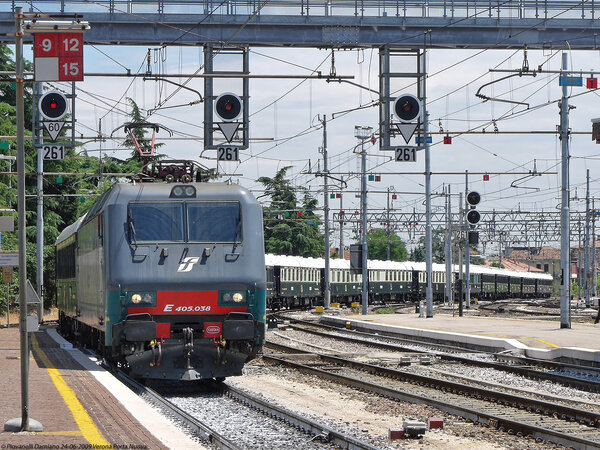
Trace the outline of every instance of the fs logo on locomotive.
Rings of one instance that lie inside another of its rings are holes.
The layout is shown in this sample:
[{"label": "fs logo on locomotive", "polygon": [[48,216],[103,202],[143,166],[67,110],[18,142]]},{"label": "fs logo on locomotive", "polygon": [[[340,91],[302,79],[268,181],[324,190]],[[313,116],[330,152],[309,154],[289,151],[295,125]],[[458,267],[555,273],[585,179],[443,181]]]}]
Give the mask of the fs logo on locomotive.
[{"label": "fs logo on locomotive", "polygon": [[185,257],[180,264],[178,269],[177,272],[190,272],[193,268],[194,265],[198,263],[200,258],[198,257]]}]

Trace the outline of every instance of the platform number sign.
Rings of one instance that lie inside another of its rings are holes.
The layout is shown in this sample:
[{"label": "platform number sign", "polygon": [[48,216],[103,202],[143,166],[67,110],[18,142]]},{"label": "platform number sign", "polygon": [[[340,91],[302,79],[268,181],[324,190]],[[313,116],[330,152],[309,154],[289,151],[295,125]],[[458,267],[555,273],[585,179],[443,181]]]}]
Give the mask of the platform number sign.
[{"label": "platform number sign", "polygon": [[43,157],[44,160],[64,160],[64,145],[45,145],[42,147]]},{"label": "platform number sign", "polygon": [[83,37],[82,33],[35,33],[34,38],[34,57],[35,81],[83,81]]},{"label": "platform number sign", "polygon": [[416,156],[417,152],[417,147],[408,147],[396,147],[395,152],[395,158],[396,162],[416,162],[417,160]]},{"label": "platform number sign", "polygon": [[223,146],[217,148],[217,159],[220,161],[239,161],[239,148],[232,146]]}]

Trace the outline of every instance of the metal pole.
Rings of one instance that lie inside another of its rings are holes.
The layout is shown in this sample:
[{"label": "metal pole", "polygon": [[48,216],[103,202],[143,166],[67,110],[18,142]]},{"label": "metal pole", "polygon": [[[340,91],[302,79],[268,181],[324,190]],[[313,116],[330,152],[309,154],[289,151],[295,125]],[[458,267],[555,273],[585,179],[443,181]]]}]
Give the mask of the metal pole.
[{"label": "metal pole", "polygon": [[[43,323],[43,285],[44,263],[43,259],[44,251],[43,202],[43,152],[38,147],[37,156],[37,217],[36,224],[37,240],[36,245],[37,249],[36,280],[36,287],[40,302],[37,307],[38,319],[38,323]],[[40,121],[40,115],[37,109],[36,101],[42,93],[43,87],[42,83],[36,82],[33,86],[34,90],[33,113],[33,122],[32,131],[34,142],[34,149],[36,144],[42,144],[43,141],[42,130],[36,128]]]},{"label": "metal pole", "polygon": [[587,169],[586,174],[586,208],[585,223],[584,246],[584,288],[585,304],[586,308],[590,308],[590,304],[589,273],[590,275],[589,267],[590,257],[589,253],[590,219],[590,197],[589,193],[590,185],[590,176],[589,169]]},{"label": "metal pole", "polygon": [[325,115],[322,122],[323,124],[323,156],[324,178],[324,222],[325,244],[325,262],[324,285],[324,307],[329,309],[331,300],[330,295],[330,247],[329,224],[329,200],[328,177],[327,139],[326,121],[326,117]]},{"label": "metal pole", "polygon": [[387,190],[387,216],[386,225],[387,245],[387,261],[391,261],[390,242],[390,187],[388,187]]},{"label": "metal pole", "polygon": [[458,297],[459,306],[459,316],[462,317],[463,315],[463,299],[462,292],[463,270],[463,254],[461,246],[462,246],[464,242],[462,238],[462,235],[464,227],[463,197],[462,192],[459,195],[459,215],[460,219],[459,226],[459,235],[457,240],[459,244],[459,252],[458,250],[459,258],[458,277],[458,281],[460,288],[459,292],[462,294]]},{"label": "metal pole", "polygon": [[[470,304],[470,258],[469,231],[469,224],[465,219],[465,273],[464,292],[466,303],[466,308],[470,309],[471,305]],[[468,171],[465,171],[465,214],[467,214],[469,209],[468,203],[466,200],[468,193]]]},{"label": "metal pole", "polygon": [[596,250],[596,245],[595,222],[596,213],[595,208],[595,199],[592,199],[592,296],[597,297],[597,271]]},{"label": "metal pole", "polygon": [[29,347],[27,329],[27,317],[26,282],[27,278],[26,265],[26,216],[25,193],[25,160],[24,137],[24,71],[23,51],[22,8],[18,6],[15,10],[15,23],[16,27],[15,42],[16,74],[16,106],[17,140],[18,204],[18,237],[19,259],[20,332],[21,400],[22,413],[21,418],[21,431],[29,431],[28,388],[29,354]]},{"label": "metal pole", "polygon": [[[560,290],[561,328],[571,328],[570,307],[570,269],[569,246],[570,248],[569,223],[570,214],[569,205],[569,118],[568,92],[567,87],[565,84],[562,89],[562,96],[560,104],[560,136],[562,149],[561,156],[561,171],[562,175],[561,190],[561,256],[560,260],[561,268],[561,286]],[[562,69],[566,71],[568,67],[568,55],[566,52],[562,54]]]},{"label": "metal pole", "polygon": [[423,138],[425,142],[425,178],[426,212],[426,304],[426,318],[433,318],[433,301],[432,278],[432,237],[431,214],[431,172],[430,147],[427,139],[429,131],[428,126],[428,114],[426,104],[426,51],[424,46],[422,54],[422,100],[424,114],[423,121]]},{"label": "metal pole", "polygon": [[366,166],[366,152],[364,148],[364,139],[361,139],[361,167],[362,181],[361,185],[362,227],[361,243],[362,253],[362,314],[367,316],[368,308],[368,270],[367,266],[368,262],[367,247],[367,189]]},{"label": "metal pole", "polygon": [[445,249],[446,271],[446,298],[447,304],[452,304],[452,254],[451,250],[452,238],[451,227],[452,229],[451,204],[451,187],[449,184],[446,199],[446,242]]},{"label": "metal pole", "polygon": [[[341,216],[340,225],[340,257],[343,261],[345,259],[344,242],[343,230],[344,222],[344,218],[345,217]],[[343,211],[343,193],[340,193],[340,211]],[[341,177],[341,185],[343,188],[343,177]]]},{"label": "metal pole", "polygon": [[582,250],[581,227],[581,221],[578,221],[578,246],[577,267],[577,271],[578,293],[578,302],[582,299],[583,284],[583,267],[582,260],[583,262],[582,254]]}]

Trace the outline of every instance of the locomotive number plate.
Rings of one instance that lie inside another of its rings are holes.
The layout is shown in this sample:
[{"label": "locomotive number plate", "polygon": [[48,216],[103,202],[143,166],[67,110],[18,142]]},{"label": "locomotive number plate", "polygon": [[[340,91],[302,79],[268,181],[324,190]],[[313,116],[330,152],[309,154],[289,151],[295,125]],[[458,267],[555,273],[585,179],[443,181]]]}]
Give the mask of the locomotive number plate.
[{"label": "locomotive number plate", "polygon": [[174,312],[178,313],[189,312],[208,312],[211,310],[211,306],[203,306],[199,305],[193,306],[177,306],[177,307],[173,304],[166,304],[162,312]]}]

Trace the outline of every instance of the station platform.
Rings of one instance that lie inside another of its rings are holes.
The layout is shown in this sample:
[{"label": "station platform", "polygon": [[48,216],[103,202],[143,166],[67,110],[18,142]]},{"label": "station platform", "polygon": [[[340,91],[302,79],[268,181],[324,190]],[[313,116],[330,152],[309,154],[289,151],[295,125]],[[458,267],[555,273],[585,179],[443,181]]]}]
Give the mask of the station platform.
[{"label": "station platform", "polygon": [[560,329],[560,321],[467,316],[460,317],[449,314],[437,313],[431,318],[424,318],[416,314],[383,314],[332,316],[324,315],[320,322],[344,326],[348,321],[353,329],[373,330],[418,338],[430,342],[446,343],[478,350],[497,352],[507,351],[527,357],[600,367],[600,325],[573,323],[571,328]]},{"label": "station platform", "polygon": [[22,417],[21,397],[20,342],[19,328],[0,328],[0,391],[3,399],[0,403],[0,420],[2,424],[0,435],[0,449],[16,448],[127,449],[163,449],[170,448],[197,449],[203,447],[192,440],[87,355],[73,348],[56,333],[55,327],[42,325],[39,332],[29,334],[30,352],[28,387],[29,418],[39,422],[43,429],[38,432],[13,432],[3,430],[8,420]]}]

